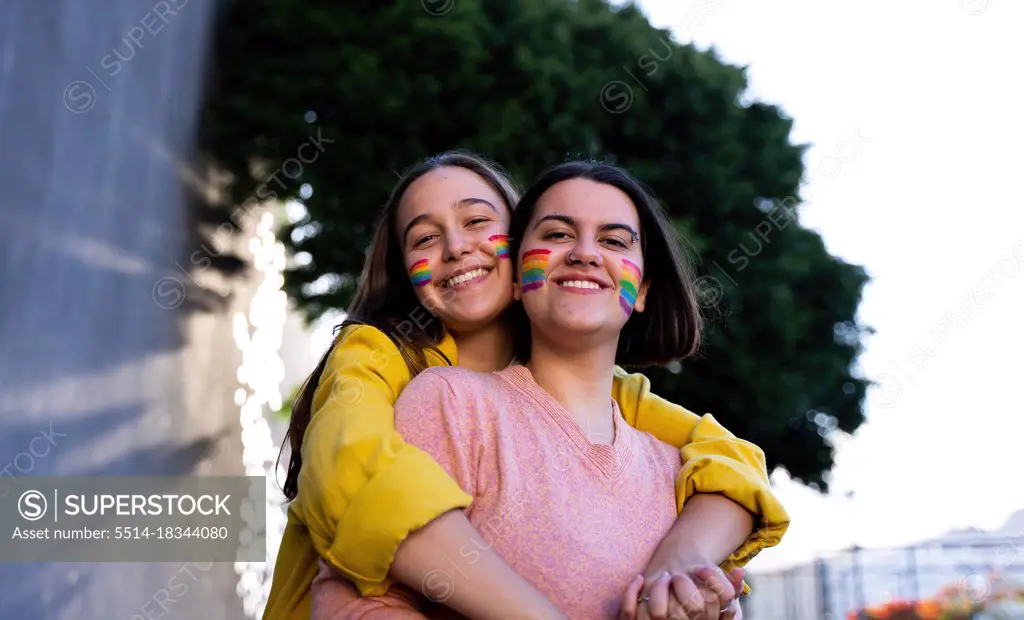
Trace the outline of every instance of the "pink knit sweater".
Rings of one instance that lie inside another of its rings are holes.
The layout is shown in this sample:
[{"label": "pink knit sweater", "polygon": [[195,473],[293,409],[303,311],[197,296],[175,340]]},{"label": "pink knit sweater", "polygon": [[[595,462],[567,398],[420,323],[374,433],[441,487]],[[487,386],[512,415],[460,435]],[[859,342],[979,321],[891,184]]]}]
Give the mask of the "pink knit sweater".
[{"label": "pink knit sweater", "polygon": [[[498,373],[484,374],[453,367],[433,368],[416,377],[402,393],[395,407],[396,429],[411,443],[431,454],[475,500],[465,513],[487,542],[520,574],[572,619],[617,618],[623,593],[630,580],[644,569],[653,552],[676,520],[674,480],[681,468],[680,451],[626,425],[615,404],[615,439],[612,445],[592,444],[564,407],[537,385],[527,367],[513,366]],[[359,598],[350,583],[321,561],[321,570],[313,585],[313,616],[315,620],[350,618],[403,618],[415,608],[429,617],[444,617],[446,613],[417,592],[395,587],[384,597]],[[475,547],[471,546],[451,569],[469,572]]]}]

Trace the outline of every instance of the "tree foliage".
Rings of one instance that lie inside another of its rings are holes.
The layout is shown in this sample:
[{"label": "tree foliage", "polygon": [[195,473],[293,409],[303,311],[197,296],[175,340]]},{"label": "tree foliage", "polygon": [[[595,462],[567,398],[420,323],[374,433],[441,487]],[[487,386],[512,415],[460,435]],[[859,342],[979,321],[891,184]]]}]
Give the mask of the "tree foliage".
[{"label": "tree foliage", "polygon": [[[425,156],[461,146],[497,160],[526,183],[548,164],[576,158],[602,159],[628,168],[654,190],[692,246],[710,324],[702,354],[676,368],[649,372],[657,393],[698,412],[711,412],[728,428],[763,447],[771,465],[784,465],[796,478],[823,488],[833,455],[823,435],[834,427],[850,433],[863,422],[861,407],[867,382],[852,373],[864,330],[854,318],[866,278],[863,270],[829,255],[818,235],[798,224],[798,194],[803,172],[803,147],[790,142],[791,121],[774,106],[746,100],[744,70],[721,62],[714,53],[676,44],[667,31],[655,29],[635,6],[611,7],[601,0],[424,0],[328,2],[324,0],[228,0],[216,32],[216,68],[202,126],[203,150],[234,176],[231,199],[239,205],[252,196],[297,197],[301,183],[315,190],[304,202],[310,216],[283,232],[286,244],[310,263],[287,273],[285,289],[309,317],[348,305],[375,219],[399,171]],[[323,150],[307,150],[299,174],[296,150],[319,134]]]}]

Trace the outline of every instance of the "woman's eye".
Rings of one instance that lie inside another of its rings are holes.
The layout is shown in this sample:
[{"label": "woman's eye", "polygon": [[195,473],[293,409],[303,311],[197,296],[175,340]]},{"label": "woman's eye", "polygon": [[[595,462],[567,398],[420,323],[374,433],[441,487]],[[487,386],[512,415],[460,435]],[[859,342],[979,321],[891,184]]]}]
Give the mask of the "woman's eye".
[{"label": "woman's eye", "polygon": [[626,242],[617,238],[609,238],[604,240],[605,242],[620,248],[627,249],[629,247]]},{"label": "woman's eye", "polygon": [[482,223],[485,223],[491,221],[487,218],[472,218],[468,223],[470,226]]},{"label": "woman's eye", "polygon": [[569,238],[569,234],[564,232],[554,231],[546,234],[542,237],[546,240],[563,240]]},{"label": "woman's eye", "polygon": [[434,239],[437,235],[430,234],[432,235],[426,235],[420,238],[415,242],[414,247],[419,247],[429,241]]}]

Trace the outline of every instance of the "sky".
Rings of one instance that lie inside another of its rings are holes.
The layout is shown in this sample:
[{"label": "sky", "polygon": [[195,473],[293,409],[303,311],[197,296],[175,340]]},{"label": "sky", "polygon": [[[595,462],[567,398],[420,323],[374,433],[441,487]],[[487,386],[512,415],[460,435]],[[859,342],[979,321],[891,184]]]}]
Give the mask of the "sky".
[{"label": "sky", "polygon": [[[998,529],[1014,511],[1023,509],[1024,408],[1018,390],[1024,379],[1024,205],[1017,176],[1024,161],[1024,118],[1021,114],[1024,3],[992,0],[826,3],[803,0],[767,3],[754,0],[645,0],[638,3],[654,25],[672,30],[677,40],[715,49],[724,62],[748,67],[749,98],[777,104],[795,122],[791,141],[813,145],[804,158],[809,178],[802,194],[801,223],[821,234],[830,253],[866,268],[871,278],[859,310],[859,321],[876,329],[859,364],[861,374],[880,382],[868,395],[865,424],[852,436],[835,436],[837,453],[830,496],[819,495],[777,471],[772,479],[794,522],[782,543],[755,558],[750,569],[765,570],[804,561],[819,553],[858,545],[870,547],[908,544],[961,528]],[[626,74],[619,68],[609,68],[610,81]]]}]

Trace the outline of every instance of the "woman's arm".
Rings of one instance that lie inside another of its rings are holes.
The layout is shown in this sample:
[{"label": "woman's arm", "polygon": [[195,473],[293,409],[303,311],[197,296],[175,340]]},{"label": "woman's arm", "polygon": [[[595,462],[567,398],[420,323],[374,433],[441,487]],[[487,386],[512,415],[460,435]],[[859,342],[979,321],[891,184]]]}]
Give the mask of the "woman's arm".
[{"label": "woman's arm", "polygon": [[700,416],[650,393],[649,379],[641,374],[630,374],[616,367],[613,395],[627,422],[639,430],[650,433],[661,440],[681,448],[683,468],[677,479],[677,509],[682,516],[684,506],[702,496],[712,494],[720,497],[710,499],[715,509],[692,510],[690,516],[680,518],[663,545],[676,549],[676,555],[681,558],[696,554],[704,556],[708,562],[717,561],[726,570],[745,564],[763,549],[778,544],[790,524],[790,517],[771,489],[763,453],[756,445],[735,437],[710,415]]},{"label": "woman's arm", "polygon": [[564,619],[564,615],[545,597],[511,568],[484,540],[462,511],[452,511],[412,534],[400,545],[392,570],[393,577],[408,585],[417,584],[428,599],[442,603],[473,620]]},{"label": "woman's arm", "polygon": [[394,427],[394,403],[410,380],[409,371],[396,346],[383,332],[369,326],[354,326],[341,331],[315,394],[313,416],[303,442],[299,494],[293,507],[308,530],[317,552],[368,596],[384,594],[390,584],[388,574],[396,549],[408,533],[450,510],[468,506],[472,499],[431,456],[404,441]]},{"label": "woman's arm", "polygon": [[746,541],[753,530],[753,516],[743,508],[727,498],[710,494],[696,494],[686,503],[686,510],[682,512],[651,558],[647,571],[652,577],[662,571],[675,572],[684,572],[683,567],[701,564],[721,565],[730,555]]},{"label": "woman's arm", "polygon": [[[661,542],[643,571],[643,593],[650,597],[648,611],[656,612],[676,610],[698,618],[718,619],[721,611],[734,601],[737,594],[749,590],[740,576],[728,575],[716,567],[746,540],[753,528],[753,515],[727,498],[709,494],[697,494],[690,498],[675,524]],[[658,577],[667,572],[672,578],[659,584]],[[642,612],[638,617],[646,617]]]},{"label": "woman's arm", "polygon": [[[312,620],[422,620],[427,617],[421,611],[426,600],[449,604],[462,600],[459,611],[470,618],[562,618],[546,599],[529,600],[540,596],[527,584],[517,585],[522,579],[488,548],[474,546],[474,550],[490,554],[490,558],[474,558],[471,567],[461,558],[465,573],[460,573],[456,564],[445,564],[423,573],[426,566],[432,565],[433,551],[440,551],[443,557],[447,532],[478,536],[461,511],[453,511],[413,534],[401,547],[393,569],[398,577],[422,584],[422,595],[402,585],[393,585],[384,596],[361,597],[354,585],[323,560],[319,560],[319,571],[312,583]],[[474,590],[483,591],[483,595],[472,597],[455,596],[459,590],[467,591]],[[420,559],[419,555],[425,552],[427,557]],[[430,548],[439,542],[441,546]]]},{"label": "woman's arm", "polygon": [[355,586],[335,569],[320,558],[319,563],[319,571],[312,582],[312,611],[309,620],[425,620],[426,616],[419,611],[419,602],[415,595],[400,586],[394,586],[383,596],[361,597]]}]

